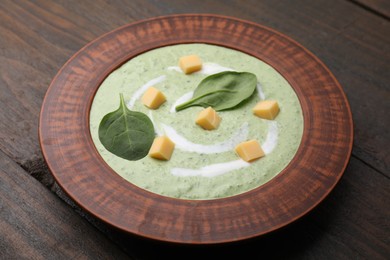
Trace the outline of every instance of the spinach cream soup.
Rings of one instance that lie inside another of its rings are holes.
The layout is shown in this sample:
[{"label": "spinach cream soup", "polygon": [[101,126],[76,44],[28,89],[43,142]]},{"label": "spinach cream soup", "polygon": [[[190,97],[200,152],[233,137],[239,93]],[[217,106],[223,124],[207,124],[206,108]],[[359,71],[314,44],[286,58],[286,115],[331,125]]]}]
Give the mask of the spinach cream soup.
[{"label": "spinach cream soup", "polygon": [[[232,49],[206,44],[181,44],[151,50],[130,60],[109,75],[98,89],[90,111],[90,129],[92,138],[99,153],[109,166],[126,180],[141,188],[165,196],[186,199],[211,199],[231,196],[251,190],[265,183],[282,171],[295,155],[301,140],[303,129],[303,118],[299,100],[290,85],[275,69],[254,57]],[[142,112],[150,118],[153,123],[156,136],[165,135],[176,144],[171,159],[167,161],[156,160],[148,156],[136,161],[125,160],[107,151],[99,140],[98,129],[102,118],[108,113],[118,109],[120,92],[122,93],[129,110]],[[176,106],[191,99],[193,91],[206,76],[224,71],[250,72],[256,75],[258,81],[256,90],[250,98],[234,109],[217,112],[222,120],[217,130],[208,131],[195,124],[195,119],[203,107],[191,107],[179,112],[174,111]],[[240,143],[252,139],[258,140],[266,156],[248,163],[239,158],[233,148]],[[263,99],[276,100],[281,108],[278,116],[273,120],[266,120],[253,115],[252,108]],[[141,98],[145,91],[152,85],[164,93],[167,101],[154,111],[141,104]],[[178,58],[195,53],[203,60],[203,68],[199,71],[186,76],[178,66]]]}]

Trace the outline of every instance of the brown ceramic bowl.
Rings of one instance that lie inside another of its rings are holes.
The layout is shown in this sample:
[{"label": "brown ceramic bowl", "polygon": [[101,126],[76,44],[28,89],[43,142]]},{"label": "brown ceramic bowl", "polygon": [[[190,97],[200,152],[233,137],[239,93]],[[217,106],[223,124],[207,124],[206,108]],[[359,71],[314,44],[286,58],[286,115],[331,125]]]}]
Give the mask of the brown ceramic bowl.
[{"label": "brown ceramic bowl", "polygon": [[[352,118],[348,102],[339,83],[322,62],[306,49],[291,39],[273,30],[254,23],[222,16],[190,14],[154,18],[126,25],[102,36],[84,47],[66,63],[53,80],[46,94],[41,110],[39,131],[40,143],[46,162],[59,185],[80,206],[98,218],[126,232],[161,241],[194,244],[210,244],[237,241],[269,233],[298,219],[315,207],[328,195],[342,176],[350,157],[353,138]],[[251,55],[271,65],[285,77],[294,89],[302,106],[304,121],[304,131],[300,147],[290,164],[278,175],[266,184],[245,193],[227,198],[207,200],[187,200],[164,197],[144,190],[126,181],[112,170],[103,160],[96,150],[89,132],[89,112],[95,94],[100,84],[111,72],[136,55],[155,48],[180,43],[207,43],[233,48]]]}]

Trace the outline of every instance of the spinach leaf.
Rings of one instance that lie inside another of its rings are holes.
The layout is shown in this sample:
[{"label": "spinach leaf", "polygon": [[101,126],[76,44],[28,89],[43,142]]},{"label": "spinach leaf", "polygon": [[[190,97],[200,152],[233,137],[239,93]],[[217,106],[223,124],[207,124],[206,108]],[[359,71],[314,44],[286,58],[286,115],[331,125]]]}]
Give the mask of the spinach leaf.
[{"label": "spinach leaf", "polygon": [[145,157],[148,153],[155,136],[153,124],[152,123],[148,116],[142,113],[129,110],[126,106],[124,101],[123,94],[120,94],[120,105],[118,109],[105,115],[99,125],[99,139],[105,148],[112,153],[122,158],[129,160],[137,160]]},{"label": "spinach leaf", "polygon": [[257,78],[254,74],[247,72],[240,72],[226,71],[211,75],[202,80],[194,92],[192,99],[175,107],[176,111],[179,111],[193,106],[212,107],[217,111],[233,108],[251,96],[256,88]]}]

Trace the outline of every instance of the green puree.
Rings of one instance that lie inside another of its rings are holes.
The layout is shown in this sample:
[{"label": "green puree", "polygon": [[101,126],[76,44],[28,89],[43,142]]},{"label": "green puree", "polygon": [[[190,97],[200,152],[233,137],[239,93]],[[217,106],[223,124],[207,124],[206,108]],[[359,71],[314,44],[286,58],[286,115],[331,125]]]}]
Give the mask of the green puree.
[{"label": "green puree", "polygon": [[[130,60],[108,76],[97,91],[90,112],[90,129],[93,140],[100,154],[110,167],[126,180],[142,188],[152,192],[170,197],[186,199],[210,199],[227,197],[245,192],[264,184],[282,171],[295,155],[301,140],[303,129],[303,119],[299,100],[287,81],[274,69],[265,63],[251,56],[238,51],[208,44],[182,44],[155,49],[140,55]],[[208,165],[233,161],[240,159],[233,150],[216,154],[203,154],[175,149],[170,161],[159,161],[148,156],[136,161],[129,161],[116,156],[105,149],[99,140],[98,133],[99,123],[106,114],[117,109],[119,105],[119,93],[123,93],[127,103],[137,90],[149,81],[164,75],[166,76],[164,81],[154,85],[166,95],[167,101],[158,110],[151,110],[145,107],[138,98],[131,110],[143,112],[147,115],[152,111],[153,119],[158,128],[162,129],[161,124],[169,125],[188,140],[194,143],[206,145],[214,144],[228,140],[245,123],[249,123],[249,132],[247,140],[256,139],[261,145],[266,140],[269,122],[253,115],[252,109],[260,99],[257,92],[246,102],[233,110],[222,111],[217,113],[223,118],[217,130],[207,131],[195,124],[195,118],[203,108],[199,107],[191,107],[185,110],[174,113],[170,112],[172,104],[184,94],[194,90],[201,80],[208,76],[204,74],[198,73],[187,75],[167,67],[177,66],[179,57],[197,53],[204,63],[213,63],[239,71],[254,73],[261,85],[266,98],[278,101],[280,108],[280,112],[276,119],[278,130],[277,144],[274,150],[261,159],[252,162],[250,166],[225,173],[214,177],[194,176],[177,176],[172,174],[171,169],[176,168],[198,169]]]}]

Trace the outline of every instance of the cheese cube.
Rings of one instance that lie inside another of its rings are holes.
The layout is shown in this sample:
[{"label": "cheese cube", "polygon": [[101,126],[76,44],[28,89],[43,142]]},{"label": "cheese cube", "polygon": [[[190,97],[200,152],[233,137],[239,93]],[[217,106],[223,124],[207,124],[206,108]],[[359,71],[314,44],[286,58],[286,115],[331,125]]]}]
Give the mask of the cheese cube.
[{"label": "cheese cube", "polygon": [[221,118],[212,107],[209,107],[201,111],[196,119],[196,124],[207,130],[212,130],[218,128],[219,125],[221,121]]},{"label": "cheese cube", "polygon": [[166,101],[166,98],[162,92],[157,89],[153,87],[149,87],[142,97],[142,103],[146,106],[152,109],[157,109],[160,105]]},{"label": "cheese cube", "polygon": [[155,138],[151,147],[149,151],[149,156],[156,159],[163,160],[168,160],[170,159],[174,149],[175,145],[168,137],[164,136],[160,136]]},{"label": "cheese cube", "polygon": [[179,65],[182,70],[185,74],[189,74],[196,71],[200,70],[202,67],[202,62],[200,58],[196,55],[190,55],[188,56],[184,56],[179,59]]},{"label": "cheese cube", "polygon": [[257,116],[265,119],[272,120],[276,117],[279,112],[279,107],[277,102],[272,100],[265,100],[257,103],[255,107],[253,109],[253,113]]},{"label": "cheese cube", "polygon": [[248,162],[262,157],[265,155],[259,143],[255,140],[250,140],[250,141],[239,143],[235,148],[235,152],[244,160]]}]

